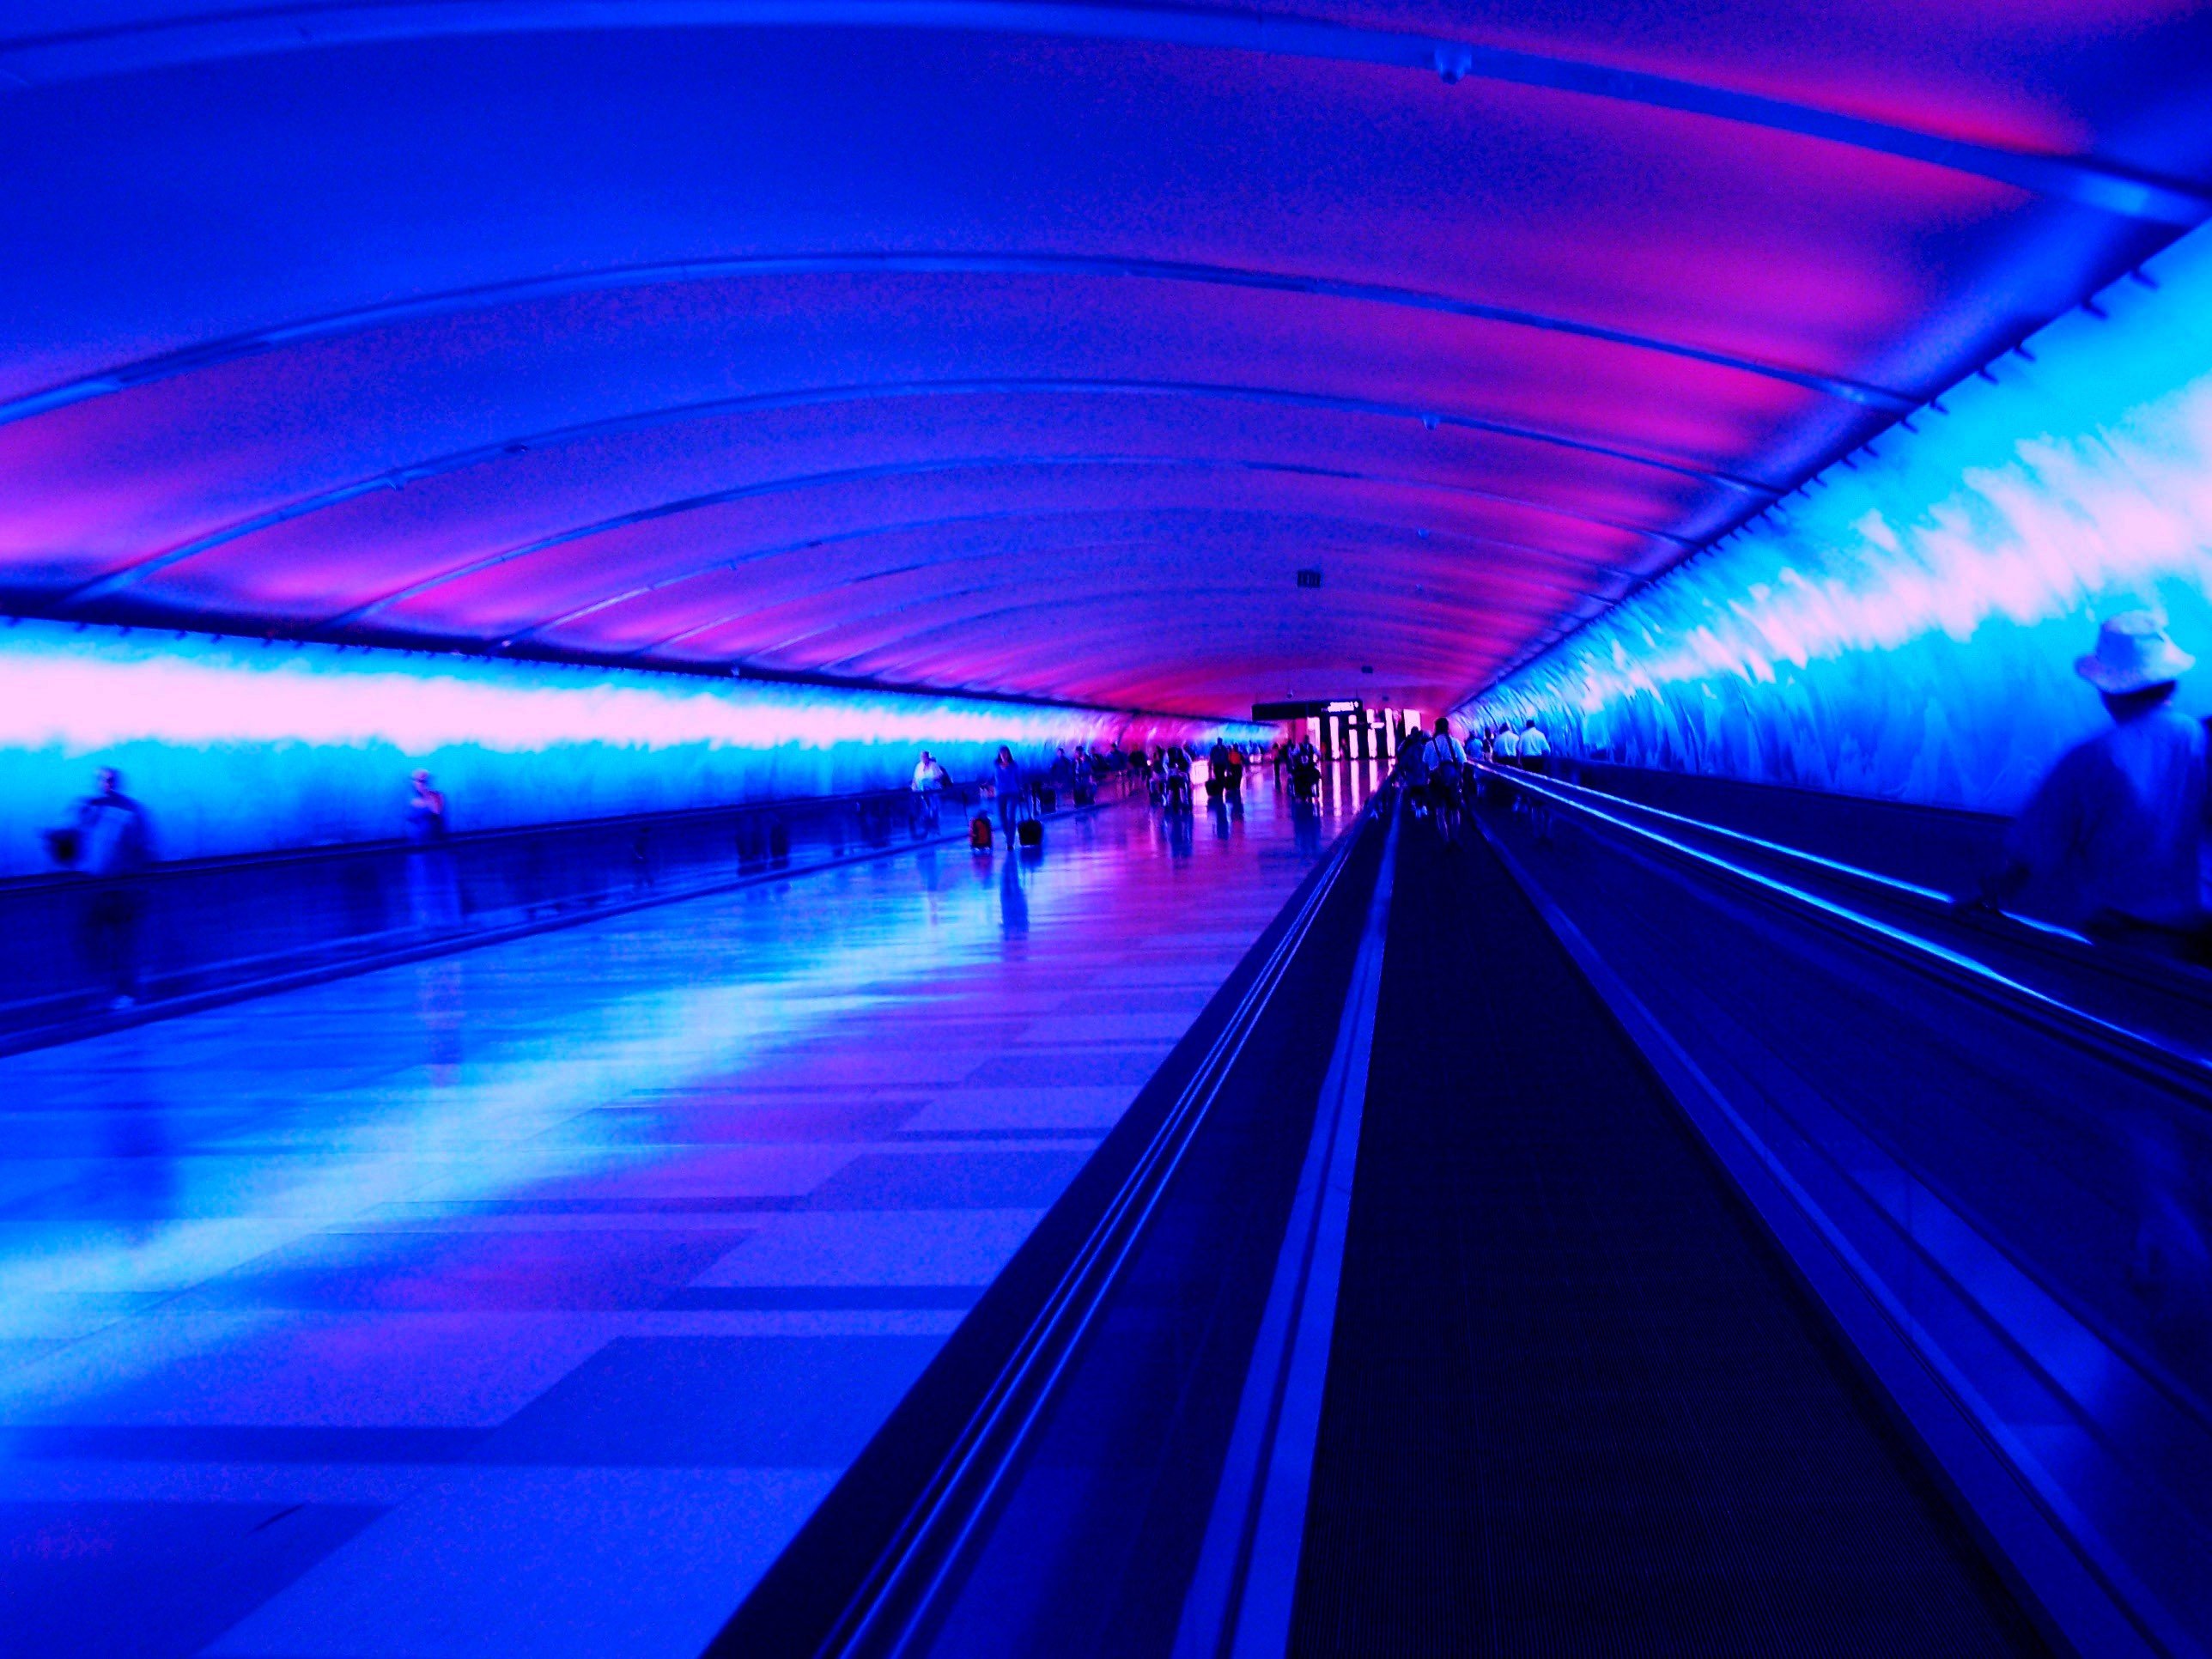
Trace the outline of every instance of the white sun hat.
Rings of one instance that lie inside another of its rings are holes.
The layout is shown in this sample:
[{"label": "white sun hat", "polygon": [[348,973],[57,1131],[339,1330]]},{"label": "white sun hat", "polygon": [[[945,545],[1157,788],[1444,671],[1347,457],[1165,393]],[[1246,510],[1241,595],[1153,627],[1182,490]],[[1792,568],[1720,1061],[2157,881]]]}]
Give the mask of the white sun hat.
[{"label": "white sun hat", "polygon": [[2115,615],[2101,623],[2094,653],[2076,659],[2075,672],[2101,691],[2115,695],[2125,695],[2175,681],[2196,659],[2179,648],[2166,634],[2163,619],[2150,611],[2136,611]]}]

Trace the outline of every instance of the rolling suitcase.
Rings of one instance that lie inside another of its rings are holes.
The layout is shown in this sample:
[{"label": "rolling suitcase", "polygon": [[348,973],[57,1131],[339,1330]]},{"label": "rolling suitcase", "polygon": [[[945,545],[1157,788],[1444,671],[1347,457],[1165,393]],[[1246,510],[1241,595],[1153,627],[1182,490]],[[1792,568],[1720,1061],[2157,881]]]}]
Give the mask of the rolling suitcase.
[{"label": "rolling suitcase", "polygon": [[1042,827],[1040,820],[1032,817],[1022,819],[1017,827],[1017,837],[1022,848],[1028,849],[1041,848],[1042,841]]},{"label": "rolling suitcase", "polygon": [[971,820],[969,830],[969,843],[972,850],[989,850],[993,844],[993,829],[988,817],[979,814]]}]

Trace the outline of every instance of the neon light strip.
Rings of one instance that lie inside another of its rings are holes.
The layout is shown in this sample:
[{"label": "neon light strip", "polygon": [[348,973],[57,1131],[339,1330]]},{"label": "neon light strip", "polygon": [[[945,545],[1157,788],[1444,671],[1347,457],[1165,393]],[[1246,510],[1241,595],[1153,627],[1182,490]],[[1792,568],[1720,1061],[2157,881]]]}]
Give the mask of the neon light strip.
[{"label": "neon light strip", "polygon": [[[1743,832],[1561,781],[1551,781],[1551,787],[1586,799],[1595,797],[1614,802],[1623,808],[1680,824],[1698,832],[1765,851],[1784,858],[1829,870],[1857,880],[1924,900],[1947,904],[1954,902],[1953,895]],[[2047,934],[2085,945],[2095,943],[2080,933],[2017,913],[2004,912],[2007,920]]]},{"label": "neon light strip", "polygon": [[1985,963],[1926,939],[1891,926],[1715,854],[1589,805],[1523,773],[1507,775],[1494,768],[1480,768],[1519,788],[1547,797],[1559,805],[1644,838],[1938,961],[2066,1022],[2078,1023],[2124,1046],[2145,1049],[2191,1072],[2212,1075],[2212,1057],[2180,1049],[2159,1038],[2103,1018],[2013,979]]},{"label": "neon light strip", "polygon": [[577,744],[649,750],[690,745],[756,750],[799,745],[1103,742],[1126,731],[1184,737],[1221,731],[1243,740],[1260,740],[1265,729],[1242,724],[1127,720],[1096,711],[641,673],[307,647],[264,649],[240,641],[171,641],[158,634],[78,635],[62,625],[26,623],[0,641],[0,749],[58,749],[82,755],[140,741],[195,747],[229,744],[390,745],[411,755],[462,746],[520,754]]}]

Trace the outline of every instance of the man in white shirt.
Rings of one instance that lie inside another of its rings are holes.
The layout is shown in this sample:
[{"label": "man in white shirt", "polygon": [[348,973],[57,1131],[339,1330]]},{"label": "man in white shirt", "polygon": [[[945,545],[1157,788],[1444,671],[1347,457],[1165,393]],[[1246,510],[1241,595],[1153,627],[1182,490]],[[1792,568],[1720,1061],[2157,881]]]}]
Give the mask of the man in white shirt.
[{"label": "man in white shirt", "polygon": [[1431,767],[1453,766],[1464,766],[1467,761],[1467,752],[1463,744],[1451,732],[1447,720],[1440,715],[1435,722],[1431,752]]},{"label": "man in white shirt", "polygon": [[1519,752],[1523,769],[1548,775],[1550,748],[1546,734],[1532,717],[1528,720],[1519,740]]},{"label": "man in white shirt", "polygon": [[948,779],[948,773],[929,751],[923,750],[914,772],[911,785],[914,798],[916,834],[934,834],[939,826],[942,793]]},{"label": "man in white shirt", "polygon": [[1440,715],[1434,722],[1434,732],[1428,744],[1429,795],[1439,823],[1452,830],[1457,825],[1466,782],[1468,756],[1464,746],[1450,730],[1447,719]]},{"label": "man in white shirt", "polygon": [[1498,763],[1510,767],[1518,767],[1520,754],[1520,740],[1517,733],[1508,721],[1501,726],[1495,739],[1494,754]]}]

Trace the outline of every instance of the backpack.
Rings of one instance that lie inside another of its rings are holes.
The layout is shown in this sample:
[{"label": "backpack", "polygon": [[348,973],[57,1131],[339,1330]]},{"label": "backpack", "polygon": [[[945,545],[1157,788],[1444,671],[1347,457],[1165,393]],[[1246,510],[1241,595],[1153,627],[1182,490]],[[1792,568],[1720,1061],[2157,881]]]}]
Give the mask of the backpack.
[{"label": "backpack", "polygon": [[989,850],[993,844],[993,829],[988,817],[978,815],[971,822],[969,828],[969,845],[973,850]]}]

